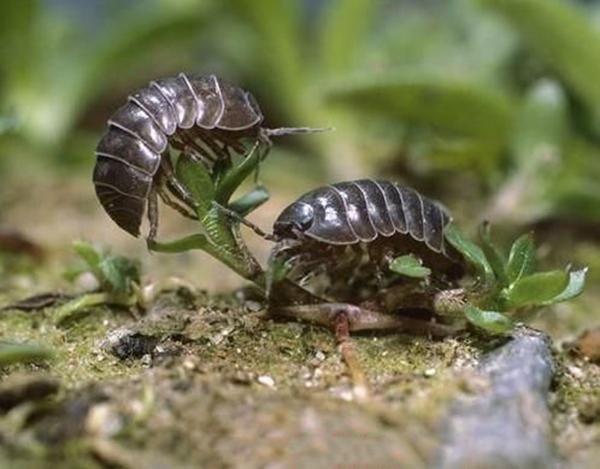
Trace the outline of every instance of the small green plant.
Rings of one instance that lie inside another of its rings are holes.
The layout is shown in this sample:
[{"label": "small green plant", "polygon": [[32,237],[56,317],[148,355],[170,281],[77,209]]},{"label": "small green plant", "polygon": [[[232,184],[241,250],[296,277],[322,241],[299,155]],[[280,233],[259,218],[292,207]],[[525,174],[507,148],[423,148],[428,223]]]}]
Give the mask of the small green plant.
[{"label": "small green plant", "polygon": [[71,270],[66,273],[67,280],[73,280],[85,273],[91,273],[98,284],[96,291],[80,295],[57,308],[55,315],[55,323],[60,324],[91,307],[105,304],[118,305],[128,308],[138,303],[140,291],[140,267],[138,262],[122,256],[114,255],[107,251],[96,248],[84,241],[76,241],[73,245],[74,249],[82,261],[82,265]]},{"label": "small green plant", "polygon": [[[475,270],[477,281],[465,293],[465,301],[459,302],[458,310],[474,326],[493,334],[506,334],[513,328],[515,321],[525,319],[538,308],[569,300],[579,295],[584,289],[587,269],[573,270],[568,269],[536,272],[536,260],[534,240],[531,234],[525,234],[516,239],[507,255],[492,242],[489,224],[484,223],[480,230],[481,247],[465,238],[454,224],[449,225],[445,233],[446,238],[464,257]],[[449,313],[458,312],[451,309]]]},{"label": "small green plant", "polygon": [[54,355],[51,349],[45,346],[33,343],[19,343],[4,341],[0,341],[0,368],[19,363],[19,364],[28,363],[41,363],[52,359]]},{"label": "small green plant", "polygon": [[202,232],[178,240],[167,242],[148,241],[148,248],[153,251],[172,253],[197,249],[205,251],[222,262],[243,277],[254,282],[262,283],[263,272],[259,264],[247,248],[239,234],[239,225],[236,215],[243,217],[254,210],[268,199],[268,193],[264,187],[259,186],[235,201],[230,200],[238,188],[250,175],[255,173],[261,160],[261,153],[256,145],[235,164],[216,166],[210,170],[203,165],[197,163],[185,154],[180,155],[175,166],[176,175],[194,201],[195,210]]},{"label": "small green plant", "polygon": [[414,255],[410,254],[395,258],[390,264],[390,269],[398,274],[413,278],[427,278],[431,273],[430,269],[422,265],[422,261]]}]

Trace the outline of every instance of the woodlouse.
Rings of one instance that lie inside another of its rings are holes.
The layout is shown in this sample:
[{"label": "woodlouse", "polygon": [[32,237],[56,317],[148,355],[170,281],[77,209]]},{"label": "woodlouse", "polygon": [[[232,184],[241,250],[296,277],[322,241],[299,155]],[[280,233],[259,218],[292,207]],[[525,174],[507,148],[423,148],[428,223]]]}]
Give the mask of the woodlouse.
[{"label": "woodlouse", "polygon": [[383,266],[396,256],[413,253],[421,258],[424,264],[431,267],[436,277],[457,277],[462,271],[461,262],[455,250],[444,241],[444,229],[452,219],[441,206],[411,188],[380,180],[363,179],[354,181],[342,182],[319,188],[306,193],[282,211],[274,224],[274,236],[279,242],[272,255],[283,256],[298,267],[300,272],[296,274],[301,280],[316,267],[327,274],[334,286],[329,286],[329,294],[342,302],[363,299],[369,294],[358,292],[352,285],[359,285],[363,290],[371,284],[370,295],[381,288],[381,282],[374,283],[373,279],[381,280],[382,273],[389,272]]},{"label": "woodlouse", "polygon": [[[153,81],[146,87],[129,96],[127,103],[115,112],[108,121],[109,129],[97,145],[96,154],[97,158],[93,178],[98,198],[110,217],[124,230],[135,236],[139,235],[140,227],[147,205],[150,222],[150,239],[156,234],[157,220],[157,194],[166,203],[190,218],[195,218],[185,192],[173,175],[172,160],[166,156],[170,147],[185,152],[203,164],[211,165],[220,160],[230,158],[230,150],[244,154],[243,138],[250,138],[268,144],[268,135],[276,135],[277,129],[270,134],[261,127],[263,115],[254,97],[248,92],[213,75],[199,76],[182,74],[174,77]],[[170,199],[171,193],[178,201]]]}]

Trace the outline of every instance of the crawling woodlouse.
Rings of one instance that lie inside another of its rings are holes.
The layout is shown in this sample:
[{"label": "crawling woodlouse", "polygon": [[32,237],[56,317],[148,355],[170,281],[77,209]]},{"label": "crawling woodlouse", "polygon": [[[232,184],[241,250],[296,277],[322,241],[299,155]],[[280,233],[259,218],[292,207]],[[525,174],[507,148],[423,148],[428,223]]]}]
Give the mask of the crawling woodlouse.
[{"label": "crawling woodlouse", "polygon": [[167,204],[187,217],[194,218],[193,203],[173,174],[173,164],[169,154],[170,148],[184,152],[200,163],[212,168],[216,162],[228,162],[232,151],[243,156],[247,151],[243,141],[250,140],[260,144],[263,158],[271,145],[268,137],[314,130],[305,128],[266,129],[262,127],[263,115],[252,94],[214,75],[200,76],[181,73],[177,76],[153,81],[147,86],[130,95],[126,104],[116,111],[108,121],[108,130],[97,145],[96,154],[97,158],[93,178],[98,198],[109,215],[122,229],[135,236],[139,235],[140,227],[147,205],[150,224],[149,240],[156,235],[158,196]]},{"label": "crawling woodlouse", "polygon": [[387,269],[388,262],[399,255],[414,254],[422,260],[423,264],[431,268],[435,278],[441,280],[458,277],[462,273],[461,262],[456,252],[444,240],[444,229],[451,220],[446,211],[439,205],[410,188],[386,181],[363,179],[334,184],[316,189],[305,194],[282,211],[274,224],[274,238],[279,241],[273,255],[286,259],[296,269],[289,274],[303,283],[316,276],[314,272],[324,274],[328,283],[316,293],[340,301],[362,301],[400,280]]}]

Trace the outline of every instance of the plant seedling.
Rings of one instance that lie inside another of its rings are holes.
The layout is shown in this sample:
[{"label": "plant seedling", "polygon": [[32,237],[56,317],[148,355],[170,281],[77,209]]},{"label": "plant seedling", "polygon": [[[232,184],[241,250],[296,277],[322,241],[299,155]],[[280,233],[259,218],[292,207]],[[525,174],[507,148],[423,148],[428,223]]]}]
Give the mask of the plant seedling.
[{"label": "plant seedling", "polygon": [[75,315],[91,307],[106,304],[118,305],[128,307],[135,305],[138,301],[140,281],[140,267],[138,262],[122,256],[114,255],[109,252],[98,249],[83,241],[77,241],[72,245],[82,261],[83,265],[66,273],[67,279],[73,280],[82,274],[88,272],[92,274],[98,283],[98,291],[83,294],[58,307],[55,314],[55,320],[56,324],[64,323]]},{"label": "plant seedling", "polygon": [[531,234],[525,234],[516,239],[507,256],[492,242],[489,223],[484,223],[480,229],[481,247],[466,239],[454,225],[450,225],[445,232],[446,240],[465,257],[474,268],[477,275],[477,283],[469,291],[462,311],[466,319],[475,327],[492,334],[506,334],[511,331],[516,320],[522,319],[529,313],[538,308],[569,300],[582,293],[585,283],[587,268],[576,270],[557,270],[536,272],[535,245]]}]

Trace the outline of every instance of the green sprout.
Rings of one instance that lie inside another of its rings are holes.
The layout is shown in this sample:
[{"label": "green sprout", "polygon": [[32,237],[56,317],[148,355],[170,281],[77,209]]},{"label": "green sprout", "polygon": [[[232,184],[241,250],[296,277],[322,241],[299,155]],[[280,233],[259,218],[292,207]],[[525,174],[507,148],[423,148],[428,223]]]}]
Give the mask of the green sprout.
[{"label": "green sprout", "polygon": [[19,363],[42,363],[52,359],[54,355],[51,349],[45,346],[34,343],[16,343],[2,340],[0,343],[0,368]]},{"label": "green sprout", "polygon": [[233,194],[246,178],[257,171],[261,158],[261,154],[256,144],[249,153],[237,164],[219,167],[215,166],[210,172],[204,165],[200,165],[184,154],[179,156],[176,166],[176,175],[194,201],[196,212],[202,232],[173,241],[167,242],[148,241],[148,248],[153,251],[171,253],[198,249],[206,252],[219,260],[246,279],[256,282],[262,277],[263,272],[260,266],[241,239],[238,232],[238,219],[232,216],[231,212],[242,217],[253,211],[268,199],[268,193],[262,185],[234,202],[229,201]]},{"label": "green sprout", "polygon": [[476,272],[477,282],[466,294],[466,301],[461,303],[459,307],[467,320],[475,327],[493,334],[505,334],[511,331],[516,320],[522,320],[538,308],[569,300],[582,293],[585,283],[587,268],[573,270],[567,269],[536,272],[535,245],[531,234],[525,234],[516,239],[507,256],[492,242],[489,224],[484,223],[480,230],[481,247],[465,238],[454,224],[449,225],[445,232],[446,239],[456,250],[460,252]]},{"label": "green sprout", "polygon": [[395,258],[390,263],[389,268],[394,272],[401,275],[413,278],[427,278],[431,273],[430,269],[422,265],[422,260],[411,254]]},{"label": "green sprout", "polygon": [[138,262],[122,256],[114,255],[107,251],[100,250],[83,241],[76,241],[72,246],[83,262],[83,266],[70,270],[66,275],[67,279],[72,280],[85,273],[91,273],[98,283],[97,291],[83,294],[58,307],[55,314],[55,324],[62,324],[90,307],[107,304],[124,306],[128,308],[139,302],[140,268]]}]

